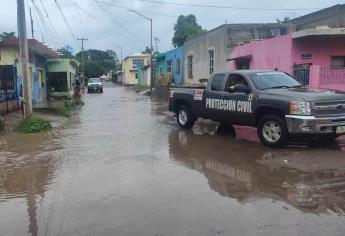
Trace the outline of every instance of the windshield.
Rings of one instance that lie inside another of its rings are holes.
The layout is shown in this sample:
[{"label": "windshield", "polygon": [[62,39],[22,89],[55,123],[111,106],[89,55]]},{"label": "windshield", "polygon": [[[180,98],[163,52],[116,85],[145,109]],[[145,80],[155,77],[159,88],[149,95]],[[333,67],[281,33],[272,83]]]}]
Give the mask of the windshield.
[{"label": "windshield", "polygon": [[98,78],[90,78],[89,81],[89,83],[98,83],[102,81]]},{"label": "windshield", "polygon": [[303,86],[292,77],[285,73],[281,72],[260,72],[258,73],[253,73],[249,74],[253,82],[257,88],[263,90],[261,89],[282,88],[288,88],[299,87]]}]

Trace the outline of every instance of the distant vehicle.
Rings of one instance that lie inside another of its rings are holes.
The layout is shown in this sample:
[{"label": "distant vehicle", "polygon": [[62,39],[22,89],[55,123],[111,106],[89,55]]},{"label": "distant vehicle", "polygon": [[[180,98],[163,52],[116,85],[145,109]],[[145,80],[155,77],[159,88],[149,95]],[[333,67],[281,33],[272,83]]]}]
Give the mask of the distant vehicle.
[{"label": "distant vehicle", "polygon": [[180,87],[176,86],[170,88],[170,96],[169,109],[177,114],[177,122],[181,128],[191,128],[199,117],[210,119],[223,123],[257,127],[258,136],[263,144],[273,147],[283,147],[292,139],[332,140],[345,133],[345,92],[308,88],[303,86],[288,74],[277,71],[239,70],[228,73],[217,73],[212,75],[206,87]]},{"label": "distant vehicle", "polygon": [[103,93],[103,84],[101,80],[99,79],[101,78],[90,78],[88,81],[87,90],[88,88],[88,93],[94,92],[98,92]]}]

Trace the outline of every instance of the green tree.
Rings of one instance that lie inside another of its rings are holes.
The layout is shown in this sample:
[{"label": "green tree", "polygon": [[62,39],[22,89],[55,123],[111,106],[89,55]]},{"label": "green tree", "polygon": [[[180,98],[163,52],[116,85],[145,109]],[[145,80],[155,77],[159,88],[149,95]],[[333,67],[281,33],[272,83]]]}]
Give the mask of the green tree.
[{"label": "green tree", "polygon": [[0,40],[15,39],[17,38],[15,32],[4,32],[0,34]]},{"label": "green tree", "polygon": [[151,54],[151,52],[154,52],[154,48],[152,46],[151,50],[150,47],[146,46],[145,50],[141,53],[146,54]]},{"label": "green tree", "polygon": [[206,32],[197,22],[196,18],[194,15],[190,14],[191,15],[183,16],[185,15],[180,15],[177,20],[177,22],[174,26],[174,35],[172,40],[174,47],[178,47],[183,46],[184,42],[199,35],[205,32]]},{"label": "green tree", "polygon": [[[91,77],[98,77],[113,70],[116,71],[116,61],[118,60],[117,55],[114,51],[110,50],[103,51],[101,50],[94,49],[90,49],[86,51],[85,52],[85,76],[90,78]],[[76,54],[76,59],[81,62],[82,60],[82,53],[81,51]]]},{"label": "green tree", "polygon": [[73,53],[69,51],[66,47],[62,47],[62,48],[56,50],[60,53],[60,58],[66,58],[71,59],[75,57],[71,54]]},{"label": "green tree", "polygon": [[285,23],[291,20],[290,17],[285,16],[283,19],[284,20],[280,20],[279,18],[276,19],[277,23]]}]

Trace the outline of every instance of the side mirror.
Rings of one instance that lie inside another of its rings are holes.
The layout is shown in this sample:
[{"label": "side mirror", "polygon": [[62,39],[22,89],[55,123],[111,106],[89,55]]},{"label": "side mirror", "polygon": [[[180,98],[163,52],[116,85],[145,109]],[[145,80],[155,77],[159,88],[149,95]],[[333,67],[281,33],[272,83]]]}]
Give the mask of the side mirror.
[{"label": "side mirror", "polygon": [[241,92],[247,94],[251,93],[251,90],[249,86],[242,84],[238,84],[234,86],[229,88],[229,92]]}]

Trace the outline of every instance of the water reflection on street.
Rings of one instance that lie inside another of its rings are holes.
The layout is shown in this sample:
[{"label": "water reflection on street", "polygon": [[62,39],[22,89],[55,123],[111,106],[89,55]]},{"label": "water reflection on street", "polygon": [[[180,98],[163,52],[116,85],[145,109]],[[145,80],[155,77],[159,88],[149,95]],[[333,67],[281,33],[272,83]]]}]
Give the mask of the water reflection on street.
[{"label": "water reflection on street", "polygon": [[236,126],[236,135],[226,132],[220,132],[219,124],[201,119],[191,131],[179,130],[173,116],[167,112],[167,101],[138,95],[128,89],[108,85],[103,94],[87,94],[84,99],[86,105],[62,127],[47,133],[30,135],[6,134],[0,136],[0,235],[185,235],[343,235],[345,228],[345,164],[344,141],[321,147],[293,146],[279,150],[266,148],[258,142],[254,130]]}]

